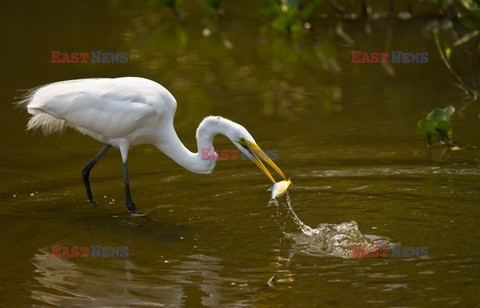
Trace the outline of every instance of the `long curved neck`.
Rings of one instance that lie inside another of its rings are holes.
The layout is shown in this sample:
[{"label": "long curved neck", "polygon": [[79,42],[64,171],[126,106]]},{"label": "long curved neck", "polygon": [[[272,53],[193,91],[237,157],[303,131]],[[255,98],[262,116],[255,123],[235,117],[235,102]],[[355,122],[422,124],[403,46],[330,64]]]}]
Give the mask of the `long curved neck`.
[{"label": "long curved neck", "polygon": [[202,121],[197,129],[196,137],[197,141],[197,152],[194,153],[187,149],[180,140],[174,128],[172,123],[161,128],[162,133],[160,139],[156,144],[157,148],[177,163],[186,169],[192,172],[197,173],[207,174],[212,172],[216,163],[216,159],[214,156],[213,140],[216,135],[222,133],[221,129],[220,118],[211,116],[206,118]]}]

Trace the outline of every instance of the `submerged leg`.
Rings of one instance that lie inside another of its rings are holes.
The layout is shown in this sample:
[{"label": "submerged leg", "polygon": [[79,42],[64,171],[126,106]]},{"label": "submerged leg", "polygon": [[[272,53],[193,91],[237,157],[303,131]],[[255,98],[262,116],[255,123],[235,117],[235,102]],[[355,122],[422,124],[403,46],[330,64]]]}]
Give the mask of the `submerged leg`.
[{"label": "submerged leg", "polygon": [[91,170],[94,166],[107,151],[111,148],[111,144],[108,144],[103,147],[87,165],[83,168],[82,172],[82,176],[85,186],[87,194],[88,200],[89,202],[94,203],[93,199],[90,186],[89,179],[89,175]]},{"label": "submerged leg", "polygon": [[142,214],[136,208],[131,196],[129,184],[128,168],[128,164],[126,160],[123,164],[124,177],[125,185],[125,204],[128,210],[133,214]]},{"label": "submerged leg", "polygon": [[126,141],[119,143],[119,146],[122,158],[123,164],[124,177],[125,187],[125,204],[128,210],[133,214],[138,215],[142,215],[142,213],[137,210],[133,201],[131,197],[129,182],[128,167],[128,155],[129,143]]}]

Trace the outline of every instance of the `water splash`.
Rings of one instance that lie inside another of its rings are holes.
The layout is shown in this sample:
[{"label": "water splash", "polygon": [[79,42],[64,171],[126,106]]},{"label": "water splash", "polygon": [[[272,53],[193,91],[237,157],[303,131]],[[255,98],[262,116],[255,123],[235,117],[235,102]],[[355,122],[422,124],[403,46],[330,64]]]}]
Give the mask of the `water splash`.
[{"label": "water splash", "polygon": [[[366,248],[372,249],[379,246],[390,246],[389,239],[377,236],[363,234],[358,228],[357,222],[353,221],[336,224],[319,224],[315,229],[303,223],[294,210],[292,204],[290,197],[287,192],[285,200],[282,204],[287,208],[287,216],[292,219],[296,226],[298,232],[285,232],[285,237],[292,242],[292,248],[294,252],[315,256],[333,256],[345,258],[352,258],[352,246],[359,245]],[[280,204],[277,200],[273,199],[269,201],[269,205],[276,205],[277,211],[277,218],[281,217],[280,208]],[[282,224],[277,223],[284,231],[286,223]]]}]

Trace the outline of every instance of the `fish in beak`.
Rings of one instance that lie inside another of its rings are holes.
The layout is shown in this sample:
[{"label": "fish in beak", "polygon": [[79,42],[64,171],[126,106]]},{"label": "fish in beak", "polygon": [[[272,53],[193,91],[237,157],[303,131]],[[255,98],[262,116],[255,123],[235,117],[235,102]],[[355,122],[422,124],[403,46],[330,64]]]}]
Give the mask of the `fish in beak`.
[{"label": "fish in beak", "polygon": [[260,170],[275,184],[276,182],[271,174],[262,162],[262,160],[272,167],[276,172],[286,180],[284,173],[280,169],[268,156],[268,155],[264,153],[258,145],[242,138],[244,140],[239,140],[238,142],[250,155],[251,160],[255,163]]},{"label": "fish in beak", "polygon": [[276,199],[277,197],[281,196],[286,193],[287,189],[292,185],[290,178],[287,180],[285,180],[275,183],[270,190],[271,190],[271,197],[272,199]]}]

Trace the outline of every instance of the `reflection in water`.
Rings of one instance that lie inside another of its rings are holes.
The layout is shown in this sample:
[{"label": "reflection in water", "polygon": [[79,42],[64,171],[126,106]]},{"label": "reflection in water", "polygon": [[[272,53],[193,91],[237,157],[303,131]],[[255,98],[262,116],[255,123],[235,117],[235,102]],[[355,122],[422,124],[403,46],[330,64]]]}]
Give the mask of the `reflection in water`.
[{"label": "reflection in water", "polygon": [[32,258],[32,263],[35,267],[35,278],[43,287],[32,291],[32,298],[41,302],[59,306],[86,305],[108,306],[129,305],[158,305],[177,306],[190,303],[201,303],[208,306],[217,306],[225,299],[221,291],[221,286],[227,281],[234,281],[239,284],[245,283],[245,280],[222,278],[218,272],[222,269],[219,258],[199,254],[186,257],[181,261],[166,270],[157,270],[153,268],[140,267],[131,258],[109,258],[102,260],[88,257],[88,260],[81,258],[75,258],[53,257],[47,248],[43,248]]},{"label": "reflection in water", "polygon": [[450,153],[450,147],[444,146],[434,146],[428,148],[428,156],[433,162],[442,163],[447,163],[449,159]]}]

